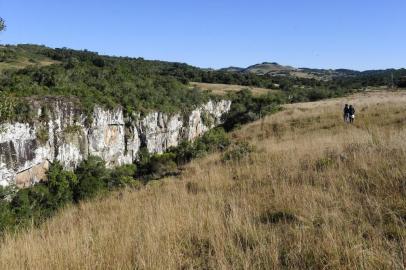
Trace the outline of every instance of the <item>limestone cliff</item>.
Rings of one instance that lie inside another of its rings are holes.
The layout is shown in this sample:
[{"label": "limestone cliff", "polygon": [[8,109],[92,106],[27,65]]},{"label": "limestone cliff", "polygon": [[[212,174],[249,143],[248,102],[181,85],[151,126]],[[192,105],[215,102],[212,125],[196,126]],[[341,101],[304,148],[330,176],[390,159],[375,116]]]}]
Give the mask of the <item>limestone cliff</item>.
[{"label": "limestone cliff", "polygon": [[122,108],[107,110],[100,107],[95,107],[91,117],[87,117],[73,102],[59,99],[50,99],[45,101],[38,101],[33,104],[36,114],[30,123],[15,122],[0,124],[0,185],[4,186],[14,183],[21,187],[30,185],[43,179],[50,163],[57,160],[67,169],[73,169],[84,159],[91,155],[99,156],[105,160],[108,167],[132,163],[137,157],[140,147],[145,146],[150,153],[161,153],[172,146],[176,146],[183,140],[193,140],[211,128],[221,123],[222,116],[229,111],[231,102],[226,100],[216,101],[211,101],[196,108],[187,115],[178,114],[168,114],[160,112],[152,112],[143,117],[137,116],[138,120],[131,120],[124,117]]}]

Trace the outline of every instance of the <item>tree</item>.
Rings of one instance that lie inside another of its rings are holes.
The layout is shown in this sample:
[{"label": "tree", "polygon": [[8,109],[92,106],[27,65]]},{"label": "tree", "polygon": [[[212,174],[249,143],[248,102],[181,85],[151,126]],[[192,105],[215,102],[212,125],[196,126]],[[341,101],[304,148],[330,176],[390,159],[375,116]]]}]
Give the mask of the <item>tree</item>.
[{"label": "tree", "polygon": [[0,17],[0,32],[5,30],[6,29],[6,25],[4,19]]},{"label": "tree", "polygon": [[47,184],[51,193],[53,197],[52,203],[52,207],[56,209],[61,206],[73,200],[73,191],[78,182],[76,175],[72,172],[64,170],[62,166],[59,162],[54,162],[51,166],[47,173],[48,179]]},{"label": "tree", "polygon": [[74,199],[77,203],[80,199],[81,200],[94,197],[107,188],[107,184],[109,173],[105,166],[105,162],[99,157],[91,156],[88,159],[83,161],[76,170],[78,182],[74,189]]},{"label": "tree", "polygon": [[406,86],[406,77],[401,77],[397,83],[397,86],[401,88],[405,88]]}]

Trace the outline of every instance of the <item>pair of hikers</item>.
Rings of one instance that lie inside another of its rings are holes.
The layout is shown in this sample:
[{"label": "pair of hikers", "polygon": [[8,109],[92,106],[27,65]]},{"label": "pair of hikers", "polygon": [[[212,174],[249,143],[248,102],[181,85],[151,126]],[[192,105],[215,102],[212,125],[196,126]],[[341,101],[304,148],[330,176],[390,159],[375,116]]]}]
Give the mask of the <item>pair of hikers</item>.
[{"label": "pair of hikers", "polygon": [[351,105],[345,104],[344,111],[344,121],[347,123],[352,123],[354,122],[355,114],[355,108]]}]

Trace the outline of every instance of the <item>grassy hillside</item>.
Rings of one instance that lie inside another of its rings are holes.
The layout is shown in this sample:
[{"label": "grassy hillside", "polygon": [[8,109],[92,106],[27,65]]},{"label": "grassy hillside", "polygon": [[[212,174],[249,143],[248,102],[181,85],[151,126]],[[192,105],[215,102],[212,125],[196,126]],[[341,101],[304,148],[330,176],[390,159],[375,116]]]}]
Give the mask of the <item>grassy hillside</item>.
[{"label": "grassy hillside", "polygon": [[41,54],[41,47],[31,46],[27,45],[27,46],[0,46],[0,73],[10,69],[21,69],[29,67],[38,67],[51,65],[60,63],[61,62],[51,59],[51,58]]},{"label": "grassy hillside", "polygon": [[[223,153],[217,153],[194,161],[186,166],[180,176],[151,182],[139,191],[126,190],[107,197],[68,207],[38,229],[33,228],[24,233],[6,235],[0,247],[0,269],[287,269],[404,269],[406,249],[406,128],[406,92],[372,92],[344,98],[286,106],[284,111],[245,126],[231,134],[233,145]],[[355,104],[358,116],[354,125],[343,124],[341,112],[344,103]]]},{"label": "grassy hillside", "polygon": [[231,84],[225,84],[207,83],[191,82],[190,84],[191,86],[202,90],[206,90],[210,91],[214,94],[222,96],[227,94],[230,93],[237,92],[243,89],[250,89],[254,95],[258,95],[257,96],[269,93],[273,93],[278,92],[277,90],[273,90],[265,88],[256,87],[239,85]]}]

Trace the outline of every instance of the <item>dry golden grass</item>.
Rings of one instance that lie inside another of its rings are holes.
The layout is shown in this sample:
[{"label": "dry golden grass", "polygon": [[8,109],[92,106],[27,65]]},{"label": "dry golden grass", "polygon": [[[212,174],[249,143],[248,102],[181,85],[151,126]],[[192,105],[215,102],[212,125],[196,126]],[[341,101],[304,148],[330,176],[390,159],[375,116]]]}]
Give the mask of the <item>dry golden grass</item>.
[{"label": "dry golden grass", "polygon": [[7,62],[0,62],[0,72],[1,72],[8,69],[21,69],[34,66],[46,66],[61,63],[58,61],[56,61],[49,58],[44,58],[35,62],[30,62],[28,58],[24,58],[16,60],[17,61]]},{"label": "dry golden grass", "polygon": [[[38,229],[33,228],[24,233],[6,236],[0,247],[0,269],[404,269],[406,259],[406,93],[378,93],[356,94],[349,98],[286,106],[284,111],[243,127],[231,135],[235,141],[249,141],[257,149],[240,161],[221,162],[221,154],[214,154],[189,164],[180,177],[152,183],[139,191],[124,191],[105,198],[68,207]],[[354,104],[358,112],[355,125],[342,124],[341,109],[346,102]]]},{"label": "dry golden grass", "polygon": [[275,92],[279,90],[274,90],[263,88],[254,87],[238,85],[225,84],[205,83],[192,82],[189,84],[193,87],[196,87],[203,90],[209,90],[218,95],[225,95],[230,92],[235,92],[239,91],[243,89],[250,89],[254,95],[259,95],[271,92]]}]

